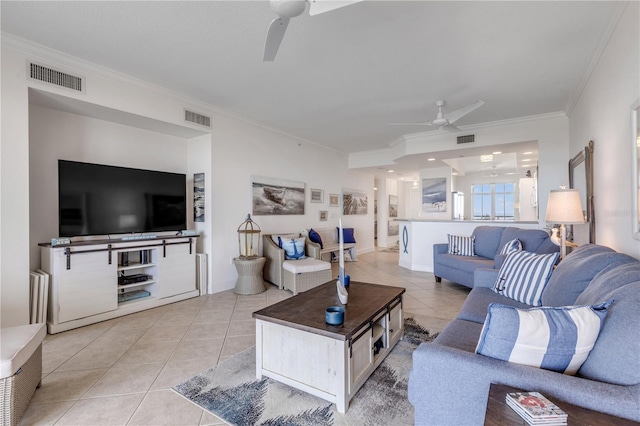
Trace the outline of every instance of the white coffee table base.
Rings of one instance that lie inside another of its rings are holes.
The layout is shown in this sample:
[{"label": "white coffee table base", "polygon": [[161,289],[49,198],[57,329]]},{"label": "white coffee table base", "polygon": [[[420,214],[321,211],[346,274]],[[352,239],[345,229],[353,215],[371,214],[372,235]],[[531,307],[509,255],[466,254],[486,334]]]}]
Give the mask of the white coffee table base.
[{"label": "white coffee table base", "polygon": [[[336,339],[283,325],[256,319],[256,375],[259,380],[265,376],[336,404],[338,413],[346,413],[349,402],[368,378],[379,365],[403,335],[401,302],[387,312],[383,312],[373,322],[373,333],[371,324],[366,324],[354,334],[352,341]],[[375,355],[372,344],[382,336],[385,346]]]}]

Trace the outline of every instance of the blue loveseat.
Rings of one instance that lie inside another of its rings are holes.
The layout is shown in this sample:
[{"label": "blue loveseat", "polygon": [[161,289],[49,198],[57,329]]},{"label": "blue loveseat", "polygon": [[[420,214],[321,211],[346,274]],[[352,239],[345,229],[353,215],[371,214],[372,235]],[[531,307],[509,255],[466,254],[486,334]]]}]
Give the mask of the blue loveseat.
[{"label": "blue loveseat", "polygon": [[552,243],[547,232],[537,229],[524,229],[513,227],[477,226],[471,235],[475,237],[474,248],[476,256],[464,256],[448,254],[448,244],[434,244],[433,248],[434,264],[434,273],[436,282],[440,282],[442,278],[473,288],[474,284],[474,271],[479,268],[494,268],[499,269],[506,256],[499,254],[503,246],[508,242],[514,239],[519,239],[522,244],[523,250],[535,253],[542,254],[558,252],[560,248]]},{"label": "blue loveseat", "polygon": [[492,291],[498,276],[498,269],[478,269],[475,274],[475,284],[456,319],[449,324],[432,343],[423,343],[413,352],[413,363],[409,381],[409,399],[415,409],[415,425],[475,425],[483,423],[490,383],[507,385],[529,391],[538,391],[550,398],[640,422],[640,261],[602,246],[586,245],[574,251],[557,265],[542,293],[542,306],[594,305],[614,298],[595,345],[575,376],[500,360],[475,353],[489,304],[494,302],[521,308],[531,308]]}]

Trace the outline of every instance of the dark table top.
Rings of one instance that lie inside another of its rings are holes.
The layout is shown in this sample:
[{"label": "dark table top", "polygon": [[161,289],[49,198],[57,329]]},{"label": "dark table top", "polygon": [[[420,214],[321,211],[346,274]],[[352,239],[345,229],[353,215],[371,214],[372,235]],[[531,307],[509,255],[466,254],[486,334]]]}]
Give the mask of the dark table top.
[{"label": "dark table top", "polygon": [[[357,282],[352,281],[348,288],[349,297],[347,305],[341,305],[337,294],[336,279],[253,313],[253,318],[282,325],[341,340],[347,340],[353,337],[354,332],[373,319],[381,312],[387,309],[396,299],[400,299],[405,291],[404,288]],[[325,322],[325,309],[330,306],[339,306],[345,308],[345,315],[343,324],[336,326],[330,325]]]}]

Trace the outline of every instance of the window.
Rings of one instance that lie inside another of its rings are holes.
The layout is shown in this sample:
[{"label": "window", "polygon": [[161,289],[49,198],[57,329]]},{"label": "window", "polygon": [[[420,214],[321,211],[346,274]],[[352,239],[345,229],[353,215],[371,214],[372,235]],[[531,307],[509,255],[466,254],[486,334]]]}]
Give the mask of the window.
[{"label": "window", "polygon": [[514,204],[515,196],[515,183],[500,183],[498,184],[476,184],[472,185],[472,198],[473,220],[515,220],[515,214]]}]

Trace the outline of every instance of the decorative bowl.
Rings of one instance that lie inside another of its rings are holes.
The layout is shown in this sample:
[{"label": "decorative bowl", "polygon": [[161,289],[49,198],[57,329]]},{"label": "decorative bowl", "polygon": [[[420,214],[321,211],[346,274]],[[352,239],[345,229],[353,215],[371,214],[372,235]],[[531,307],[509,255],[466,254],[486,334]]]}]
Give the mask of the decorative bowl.
[{"label": "decorative bowl", "polygon": [[325,309],[325,320],[327,324],[334,325],[341,325],[344,321],[344,312],[345,312],[344,308],[337,306],[331,306]]}]

